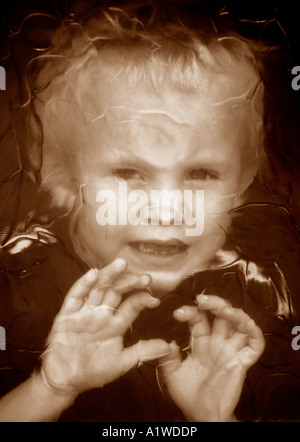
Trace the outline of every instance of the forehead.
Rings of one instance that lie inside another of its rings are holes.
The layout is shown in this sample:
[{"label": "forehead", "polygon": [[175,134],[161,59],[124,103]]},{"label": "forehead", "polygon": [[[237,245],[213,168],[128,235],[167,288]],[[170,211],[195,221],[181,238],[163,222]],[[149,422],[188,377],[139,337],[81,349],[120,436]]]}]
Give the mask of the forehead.
[{"label": "forehead", "polygon": [[253,66],[246,61],[234,62],[223,72],[218,69],[202,69],[198,71],[197,84],[191,89],[181,87],[163,75],[164,68],[155,60],[148,64],[147,69],[153,69],[156,75],[163,79],[159,85],[154,85],[145,74],[145,69],[137,82],[132,80],[129,74],[136,76],[136,70],[132,67],[131,71],[126,69],[126,56],[116,50],[109,49],[87,61],[80,71],[70,71],[60,83],[53,85],[54,93],[44,112],[43,122],[51,120],[60,143],[66,143],[81,156],[92,157],[97,152],[102,155],[109,154],[119,158],[125,154],[136,157],[137,153],[141,156],[151,153],[153,159],[158,158],[162,159],[162,148],[165,152],[165,157],[177,155],[177,159],[183,159],[183,155],[201,154],[212,149],[220,155],[234,155],[239,147],[245,149],[246,142],[257,144],[257,121],[261,116],[257,110],[262,99],[262,94],[258,93],[259,78]]},{"label": "forehead", "polygon": [[[164,58],[146,57],[142,58],[135,50],[112,48],[99,51],[96,57],[92,57],[81,69],[77,78],[75,72],[71,82],[76,84],[77,94],[87,121],[93,121],[108,108],[118,106],[138,107],[142,104],[144,109],[150,109],[158,105],[162,105],[172,110],[179,120],[186,116],[188,108],[191,114],[193,110],[197,111],[197,102],[205,106],[208,113],[211,109],[215,115],[218,109],[222,115],[228,108],[247,101],[260,80],[254,62],[245,57],[239,60],[232,57],[226,65],[212,63],[208,66],[198,63],[187,62],[185,66],[175,62],[167,62]],[[180,99],[181,105],[177,106]]]},{"label": "forehead", "polygon": [[[244,105],[242,109],[234,108],[229,112],[220,116],[218,111],[206,112],[205,104],[185,113],[181,110],[182,119],[178,119],[178,114],[164,106],[157,106],[150,109],[133,108],[125,106],[107,109],[104,116],[91,124],[87,137],[89,141],[82,150],[84,161],[95,161],[96,157],[101,161],[114,161],[118,163],[125,161],[132,165],[135,161],[144,161],[155,166],[159,163],[163,167],[184,165],[187,161],[191,164],[196,160],[227,162],[232,160],[232,156],[239,160],[241,152],[249,152],[248,144],[253,138],[255,131],[251,122],[251,106]],[[178,100],[176,106],[181,105]]]},{"label": "forehead", "polygon": [[[205,142],[216,149],[221,144],[235,144],[236,137],[244,148],[244,138],[253,139],[253,131],[256,127],[253,100],[259,82],[259,78],[253,66],[244,62],[233,63],[229,71],[202,69],[198,71],[198,82],[193,89],[187,90],[165,77],[160,86],[154,85],[146,77],[133,84],[128,77],[130,71],[122,69],[124,60],[117,57],[116,53],[107,50],[103,57],[105,61],[100,70],[96,59],[92,63],[86,73],[90,78],[89,84],[97,84],[95,90],[82,95],[82,104],[86,119],[90,124],[90,133],[96,141],[100,136],[110,148],[132,147],[132,154],[138,150],[142,153],[150,147],[155,154],[155,146],[159,149],[172,145],[174,149],[181,146],[181,155],[188,147],[196,149]],[[164,77],[154,60],[148,67],[152,66],[158,76]],[[98,81],[94,81],[93,75],[97,77]]]}]

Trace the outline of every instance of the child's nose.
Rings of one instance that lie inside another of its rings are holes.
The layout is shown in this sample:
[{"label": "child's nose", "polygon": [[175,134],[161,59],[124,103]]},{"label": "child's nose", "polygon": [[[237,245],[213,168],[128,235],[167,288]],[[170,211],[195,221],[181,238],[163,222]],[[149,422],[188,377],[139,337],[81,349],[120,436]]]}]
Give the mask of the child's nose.
[{"label": "child's nose", "polygon": [[147,214],[148,218],[148,224],[155,225],[181,225],[183,221],[182,206],[182,202],[175,199],[162,198],[157,202],[152,203],[148,208]]}]

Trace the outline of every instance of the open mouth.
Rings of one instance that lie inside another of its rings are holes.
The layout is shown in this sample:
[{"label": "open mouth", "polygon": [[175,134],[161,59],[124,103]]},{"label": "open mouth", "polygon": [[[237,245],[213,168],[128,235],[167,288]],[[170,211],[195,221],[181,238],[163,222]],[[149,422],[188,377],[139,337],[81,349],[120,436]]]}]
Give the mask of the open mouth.
[{"label": "open mouth", "polygon": [[145,254],[158,255],[163,255],[167,256],[174,255],[185,252],[187,250],[188,246],[181,241],[176,239],[170,240],[158,240],[140,241],[132,242],[130,245],[139,251]]}]

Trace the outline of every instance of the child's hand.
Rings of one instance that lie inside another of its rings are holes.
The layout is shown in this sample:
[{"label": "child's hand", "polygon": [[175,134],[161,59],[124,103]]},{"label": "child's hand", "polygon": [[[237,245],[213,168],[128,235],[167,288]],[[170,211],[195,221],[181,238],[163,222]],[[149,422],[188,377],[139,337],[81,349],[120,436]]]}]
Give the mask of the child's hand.
[{"label": "child's hand", "polygon": [[[123,335],[140,312],[146,307],[153,308],[158,306],[160,301],[152,296],[146,290],[152,279],[147,275],[125,274],[126,260],[118,259],[101,270],[91,270],[76,282],[67,295],[60,311],[56,318],[51,332],[48,339],[48,346],[42,357],[43,363],[41,373],[46,384],[58,392],[75,397],[80,393],[88,389],[100,387],[118,378],[140,362],[158,358],[167,354],[169,350],[169,344],[161,340],[141,341],[129,348],[123,348]],[[132,291],[137,291],[122,302],[122,295]]]},{"label": "child's hand", "polygon": [[[193,421],[235,421],[234,411],[239,400],[247,370],[257,361],[264,349],[264,339],[261,331],[250,317],[242,310],[231,308],[224,299],[214,296],[199,295],[197,299],[198,307],[185,306],[175,311],[174,316],[180,321],[187,321],[191,332],[190,345],[190,353],[185,361],[181,361],[179,350],[176,345],[172,343],[172,350],[169,355],[162,359],[161,369],[163,373],[165,383],[170,395],[187,419]],[[215,315],[214,326],[210,326],[205,309],[210,311]]]}]

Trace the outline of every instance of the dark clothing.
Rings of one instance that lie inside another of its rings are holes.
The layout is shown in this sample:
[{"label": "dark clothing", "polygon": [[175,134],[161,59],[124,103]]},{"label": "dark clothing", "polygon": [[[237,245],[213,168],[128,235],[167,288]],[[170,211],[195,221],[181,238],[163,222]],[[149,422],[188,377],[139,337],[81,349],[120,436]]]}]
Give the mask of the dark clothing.
[{"label": "dark clothing", "polygon": [[[196,295],[204,290],[206,294],[214,294],[228,299],[234,307],[240,307],[253,318],[265,334],[266,348],[260,359],[248,372],[241,398],[236,411],[237,417],[242,420],[300,420],[300,353],[292,349],[291,341],[294,337],[291,333],[293,327],[300,324],[299,317],[282,273],[277,264],[272,262],[261,265],[241,258],[234,262],[217,270],[211,270],[198,273],[182,282],[175,292],[163,298],[160,306],[153,310],[143,310],[125,337],[125,345],[129,346],[141,339],[162,338],[168,341],[177,340],[184,358],[190,340],[186,324],[177,322],[172,315],[174,310],[184,304],[193,304]],[[42,352],[54,318],[58,312],[65,296],[71,286],[86,270],[85,265],[74,258],[57,238],[41,230],[31,236],[25,235],[7,243],[0,255],[0,324],[7,331],[7,345],[5,351],[0,351],[0,390],[3,395],[26,379],[39,364],[39,357]],[[63,413],[60,421],[115,421],[176,422],[185,420],[180,411],[172,402],[162,384],[157,381],[156,360],[135,368],[118,380],[100,389],[91,390],[79,396],[72,407]]]}]

